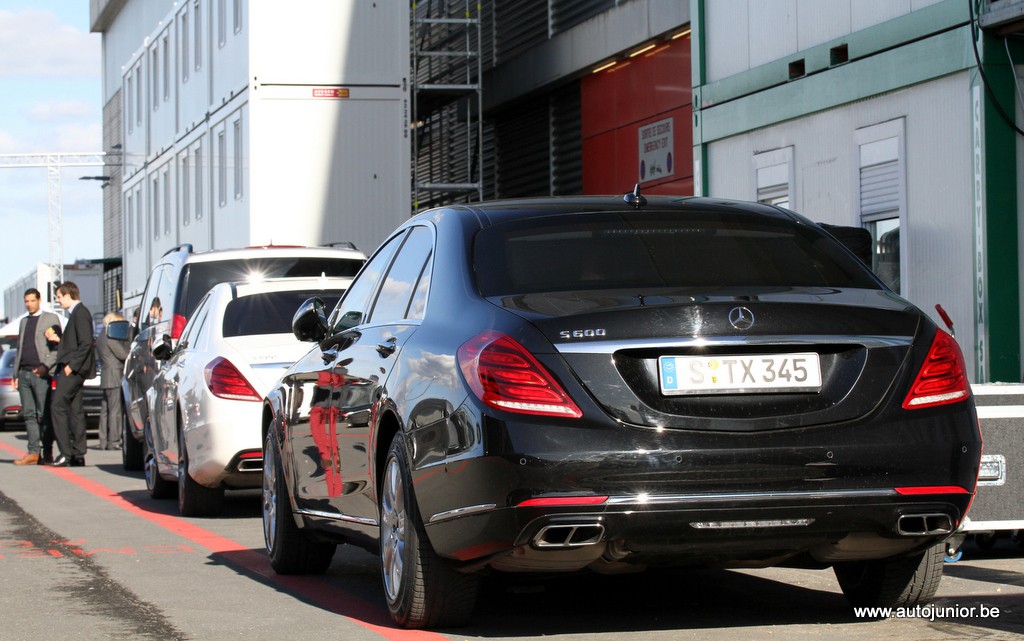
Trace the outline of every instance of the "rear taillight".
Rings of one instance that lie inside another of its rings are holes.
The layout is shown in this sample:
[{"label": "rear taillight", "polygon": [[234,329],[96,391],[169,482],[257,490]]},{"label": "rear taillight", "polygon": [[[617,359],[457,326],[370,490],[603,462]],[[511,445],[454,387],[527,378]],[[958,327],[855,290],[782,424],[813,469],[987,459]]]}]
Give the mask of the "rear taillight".
[{"label": "rear taillight", "polygon": [[2,377],[4,378],[0,378],[0,386],[12,386],[13,384],[13,378],[7,377]]},{"label": "rear taillight", "polygon": [[187,322],[186,318],[178,314],[172,314],[171,335],[171,339],[176,340],[180,337]]},{"label": "rear taillight", "polygon": [[463,344],[458,351],[459,366],[473,392],[487,405],[505,411],[526,414],[574,418],[582,417],[582,412],[539,361],[520,344],[509,336],[493,331],[486,331]]},{"label": "rear taillight", "polygon": [[236,367],[228,360],[222,357],[217,357],[205,367],[205,379],[208,387],[213,395],[223,399],[252,401],[259,401],[263,399]]},{"label": "rear taillight", "polygon": [[957,343],[949,334],[938,329],[929,351],[903,404],[904,409],[915,409],[937,406],[959,402],[968,398],[970,392],[964,359]]}]

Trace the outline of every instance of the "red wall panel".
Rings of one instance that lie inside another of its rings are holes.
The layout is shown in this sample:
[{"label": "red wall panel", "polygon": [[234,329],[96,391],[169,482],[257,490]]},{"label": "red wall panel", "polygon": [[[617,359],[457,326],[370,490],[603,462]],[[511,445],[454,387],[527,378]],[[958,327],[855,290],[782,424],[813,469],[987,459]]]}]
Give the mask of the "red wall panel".
[{"label": "red wall panel", "polygon": [[627,60],[608,70],[583,78],[581,82],[581,125],[583,160],[583,192],[587,194],[623,193],[631,190],[640,177],[640,128],[648,124],[672,118],[672,145],[671,174],[649,179],[642,183],[644,193],[693,194],[692,133],[692,94],[690,67],[690,41],[688,37],[660,44],[652,51]]}]

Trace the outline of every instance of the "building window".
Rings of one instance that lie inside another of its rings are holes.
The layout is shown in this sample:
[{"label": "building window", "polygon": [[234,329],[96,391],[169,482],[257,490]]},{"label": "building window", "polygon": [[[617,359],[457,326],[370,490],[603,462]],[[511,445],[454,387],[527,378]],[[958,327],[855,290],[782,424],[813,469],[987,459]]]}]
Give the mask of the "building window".
[{"label": "building window", "polygon": [[125,226],[126,230],[125,241],[125,247],[127,247],[129,252],[133,252],[134,248],[133,241],[135,237],[134,232],[134,222],[133,197],[131,192],[129,191],[126,196],[125,213]]},{"label": "building window", "polygon": [[136,244],[140,249],[143,245],[144,241],[144,214],[142,192],[142,182],[136,190],[135,195],[135,213],[137,222],[136,229]]},{"label": "building window", "polygon": [[181,157],[180,173],[181,185],[180,197],[181,209],[181,220],[184,225],[188,225],[190,221],[190,215],[191,195],[189,190],[191,180],[189,170],[189,159],[187,151]]},{"label": "building window", "polygon": [[757,153],[753,158],[756,194],[754,199],[758,202],[782,207],[790,208],[794,181],[793,174],[793,146]]},{"label": "building window", "polygon": [[135,69],[136,99],[136,121],[138,126],[141,127],[144,108],[145,103],[144,98],[144,92],[142,78],[142,63],[140,62]]},{"label": "building window", "polygon": [[181,56],[182,78],[183,83],[187,82],[189,78],[189,40],[188,9],[184,9],[180,19],[181,47]]},{"label": "building window", "polygon": [[197,71],[201,69],[202,59],[202,27],[201,4],[200,0],[196,0],[194,4],[193,18],[194,26],[194,64]]},{"label": "building window", "polygon": [[226,0],[217,0],[217,15],[218,47],[224,47],[226,43]]},{"label": "building window", "polygon": [[858,181],[858,191],[857,200],[861,224],[870,232],[873,240],[872,268],[877,276],[896,293],[906,293],[905,272],[904,265],[906,261],[903,241],[901,235],[906,209],[904,154],[904,119],[900,119],[856,130]]},{"label": "building window", "polygon": [[163,41],[163,101],[168,101],[170,96],[171,76],[170,66],[171,60],[169,36],[164,36]]},{"label": "building window", "polygon": [[195,193],[196,197],[195,204],[195,217],[197,221],[201,219],[203,215],[203,193],[204,189],[203,160],[202,148],[198,146],[194,150],[195,180]]},{"label": "building window", "polygon": [[243,195],[243,175],[242,150],[243,140],[241,128],[241,117],[233,121],[234,151],[234,196],[236,200],[241,199]]},{"label": "building window", "polygon": [[218,133],[218,147],[217,151],[218,157],[218,202],[221,207],[226,206],[227,180],[226,134],[224,130]]},{"label": "building window", "polygon": [[164,229],[165,236],[171,234],[171,221],[172,217],[171,196],[170,162],[167,167],[163,172],[163,207]]},{"label": "building window", "polygon": [[236,34],[240,32],[242,28],[242,0],[233,0],[233,29]]},{"label": "building window", "polygon": [[159,79],[160,75],[159,56],[159,49],[154,44],[154,46],[151,52],[151,71],[152,93],[152,107],[155,112],[159,108]]},{"label": "building window", "polygon": [[128,133],[131,134],[134,129],[134,107],[133,102],[134,98],[133,89],[133,81],[130,71],[126,78],[126,84],[125,93],[126,97],[125,101],[126,121],[128,125]]},{"label": "building window", "polygon": [[158,239],[160,235],[160,219],[159,212],[160,194],[159,185],[160,181],[158,176],[154,176],[152,180],[151,187],[152,219],[153,237]]}]

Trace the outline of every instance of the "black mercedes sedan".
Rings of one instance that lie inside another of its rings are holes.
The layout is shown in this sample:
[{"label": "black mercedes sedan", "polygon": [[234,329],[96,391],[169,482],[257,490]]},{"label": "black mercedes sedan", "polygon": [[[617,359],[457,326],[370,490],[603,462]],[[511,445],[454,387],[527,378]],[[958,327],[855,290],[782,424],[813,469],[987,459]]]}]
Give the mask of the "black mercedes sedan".
[{"label": "black mercedes sedan", "polygon": [[386,602],[396,623],[409,627],[455,626],[471,616],[482,572],[617,571],[657,566],[833,568],[844,593],[854,605],[912,606],[932,598],[941,579],[944,541],[965,517],[974,495],[982,442],[963,357],[957,343],[922,311],[885,287],[833,234],[793,212],[767,205],[702,198],[644,197],[637,191],[624,197],[551,198],[450,206],[421,213],[402,225],[372,256],[332,313],[312,298],[296,313],[292,329],[313,348],[283,376],[264,401],[263,525],[271,564],[278,573],[325,572],[338,543],[353,543],[379,553]]}]

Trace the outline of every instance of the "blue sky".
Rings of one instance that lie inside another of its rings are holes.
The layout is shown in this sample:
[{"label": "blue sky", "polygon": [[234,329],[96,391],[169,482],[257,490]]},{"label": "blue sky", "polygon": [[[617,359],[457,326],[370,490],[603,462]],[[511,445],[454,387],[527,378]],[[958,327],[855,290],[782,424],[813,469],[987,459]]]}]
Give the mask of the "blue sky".
[{"label": "blue sky", "polygon": [[[89,32],[89,2],[85,0],[0,0],[0,154],[22,154],[56,152],[102,152],[101,36]],[[49,262],[47,174],[45,169],[0,168],[0,291],[5,290],[41,262]],[[102,174],[102,167],[62,170],[63,262],[72,263],[79,258],[103,258],[102,223],[102,192],[99,181],[81,181],[78,177]],[[0,310],[0,316],[16,316],[24,310]]]}]

